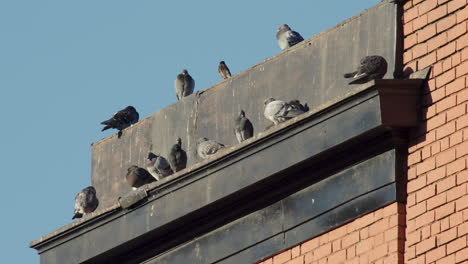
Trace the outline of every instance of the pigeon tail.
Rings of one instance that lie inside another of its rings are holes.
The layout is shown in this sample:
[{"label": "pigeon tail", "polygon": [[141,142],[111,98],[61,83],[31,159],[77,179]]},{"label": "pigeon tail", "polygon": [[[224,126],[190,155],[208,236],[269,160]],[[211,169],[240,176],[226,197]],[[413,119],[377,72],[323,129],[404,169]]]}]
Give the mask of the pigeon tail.
[{"label": "pigeon tail", "polygon": [[74,217],[73,215],[72,220],[76,218],[80,218],[84,215],[78,212],[75,212]]},{"label": "pigeon tail", "polygon": [[353,72],[344,74],[344,78],[350,78],[354,77],[357,73],[357,71]]},{"label": "pigeon tail", "polygon": [[107,125],[103,128],[102,129],[101,131],[104,131],[113,127],[109,125]]}]

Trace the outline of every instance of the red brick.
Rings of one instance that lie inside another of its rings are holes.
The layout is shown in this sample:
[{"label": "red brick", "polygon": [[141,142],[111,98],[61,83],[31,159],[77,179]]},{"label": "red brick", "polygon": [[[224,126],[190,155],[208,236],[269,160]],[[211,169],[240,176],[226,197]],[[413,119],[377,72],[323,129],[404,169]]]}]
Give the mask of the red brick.
[{"label": "red brick", "polygon": [[456,176],[454,175],[451,176],[441,181],[436,184],[437,192],[438,194],[444,192],[449,189],[455,186],[456,184]]},{"label": "red brick", "polygon": [[412,34],[410,35],[405,37],[404,40],[404,49],[406,50],[410,48],[416,44],[417,44],[417,36],[416,34]]},{"label": "red brick", "polygon": [[388,256],[383,260],[383,264],[388,264],[403,263],[404,259],[403,254],[399,252],[398,252],[391,254]]},{"label": "red brick", "polygon": [[463,128],[468,126],[468,115],[465,115],[460,117],[456,120],[456,124],[457,130],[459,130]]},{"label": "red brick", "polygon": [[[456,129],[455,122],[451,122],[449,123],[444,125],[436,129],[437,140],[445,137],[455,132]],[[448,105],[448,102],[447,103]]]},{"label": "red brick", "polygon": [[426,263],[431,263],[446,256],[446,252],[445,247],[439,247],[426,253]]},{"label": "red brick", "polygon": [[451,13],[458,9],[459,9],[466,5],[466,0],[453,0],[448,3],[448,13]]},{"label": "red brick", "polygon": [[463,61],[468,60],[468,48],[464,48],[461,52],[461,61]]},{"label": "red brick", "polygon": [[468,207],[468,195],[466,195],[462,197],[455,201],[456,205],[454,206],[456,206],[456,210],[459,211],[463,210]]},{"label": "red brick", "polygon": [[[417,58],[427,54],[427,45],[426,43],[422,43],[412,48],[412,58]],[[406,51],[404,55],[405,56],[410,51]],[[405,63],[409,61],[409,60],[405,62],[403,63]]]},{"label": "red brick", "polygon": [[317,238],[315,238],[313,239],[308,241],[301,244],[301,254],[305,254],[307,252],[311,251],[319,246],[319,243]]},{"label": "red brick", "polygon": [[427,41],[427,44],[428,52],[435,50],[437,48],[442,46],[446,44],[448,39],[448,36],[446,32],[442,32],[444,33],[439,34],[433,38]]},{"label": "red brick", "polygon": [[423,241],[417,244],[416,245],[416,254],[418,255],[426,252],[430,250],[436,246],[436,242],[435,237],[430,237],[430,238]]},{"label": "red brick", "polygon": [[291,249],[291,254],[292,258],[294,258],[300,255],[300,245],[298,245]]},{"label": "red brick", "polygon": [[403,63],[407,63],[413,60],[413,50],[410,50],[406,51],[403,55]]},{"label": "red brick", "polygon": [[439,33],[448,29],[452,27],[456,24],[456,15],[452,15],[447,17],[446,17],[441,20],[438,22],[436,24],[437,33]]},{"label": "red brick", "polygon": [[[436,28],[434,24],[430,24],[432,25],[429,25],[420,31],[419,31],[417,35],[418,41],[419,43],[423,42],[436,35]],[[462,35],[458,33],[464,29],[460,28],[456,29],[458,27],[454,27],[452,33],[448,32],[449,33],[448,38],[452,37],[451,39],[455,38],[454,36],[458,35],[456,34]],[[416,21],[417,20],[413,21],[416,22]]]},{"label": "red brick", "polygon": [[457,23],[462,23],[460,22],[464,21],[468,19],[468,10],[466,7],[459,12],[457,12]]},{"label": "red brick", "polygon": [[[456,76],[457,78],[465,75],[468,73],[468,62],[466,61],[462,63],[462,64],[457,67],[456,68]],[[463,79],[462,77],[461,79]]]},{"label": "red brick", "polygon": [[455,69],[453,69],[436,78],[436,87],[439,88],[449,83],[455,79]]},{"label": "red brick", "polygon": [[414,31],[420,29],[424,27],[428,24],[428,19],[427,15],[418,16],[418,17],[412,21]]},{"label": "red brick", "polygon": [[435,264],[454,264],[455,262],[455,255],[450,255],[437,261],[436,262]]},{"label": "red brick", "polygon": [[459,158],[466,155],[467,153],[468,155],[468,141],[466,141],[460,144],[456,147],[456,158]]},{"label": "red brick", "polygon": [[434,170],[428,172],[427,177],[427,184],[429,184],[438,180],[446,176],[446,167],[441,167]]},{"label": "red brick", "polygon": [[340,250],[341,249],[342,249],[341,243],[341,239],[339,239],[332,242],[332,252],[336,252]]},{"label": "red brick", "polygon": [[413,25],[413,21],[411,21],[403,25],[403,32],[405,36],[407,36],[414,32]]},{"label": "red brick", "polygon": [[431,155],[431,147],[429,146],[427,146],[423,148],[422,151],[422,159],[424,160],[430,157]]},{"label": "red brick", "polygon": [[452,57],[448,57],[450,58],[445,59],[442,63],[443,72],[445,72],[451,69],[452,67]]},{"label": "red brick", "polygon": [[[421,176],[414,180],[409,181],[407,188],[408,189],[408,193],[410,193],[414,191],[418,190],[426,186],[426,176]],[[434,163],[434,168],[435,166],[435,161]],[[431,170],[433,169],[428,169]]]},{"label": "red brick", "polygon": [[279,254],[273,257],[273,264],[280,264],[285,263],[289,260],[291,259],[291,250],[286,250],[286,251]]},{"label": "red brick", "polygon": [[271,258],[268,259],[258,264],[272,264],[273,263],[273,259]]},{"label": "red brick", "polygon": [[346,250],[342,250],[333,254],[328,257],[328,263],[340,263],[345,261],[346,259]]},{"label": "red brick", "polygon": [[456,42],[452,42],[442,47],[437,50],[437,59],[440,60],[449,56],[456,52]]},{"label": "red brick", "polygon": [[446,203],[447,198],[446,197],[446,193],[441,193],[427,200],[427,210],[430,210],[441,205]]},{"label": "red brick", "polygon": [[[387,244],[383,244],[377,247],[372,250],[371,251],[369,255],[369,259],[372,263],[372,261],[380,258],[388,254],[388,248]],[[374,261],[373,263],[375,263]]]},{"label": "red brick", "polygon": [[[448,31],[448,40],[450,41],[466,33],[466,23],[463,23],[459,24],[449,30]],[[426,33],[429,35],[431,32]],[[419,39],[419,33],[418,35],[418,41]]]},{"label": "red brick", "polygon": [[468,35],[466,34],[462,36],[456,40],[456,47],[457,51],[459,51],[466,47],[467,45],[468,47]]},{"label": "red brick", "polygon": [[[431,23],[441,18],[447,14],[447,5],[443,5],[433,10],[428,13],[428,23]],[[406,16],[406,13],[405,14]]]},{"label": "red brick", "polygon": [[[447,120],[450,121],[459,117],[465,114],[466,112],[466,106],[464,103],[453,108],[448,111],[447,112]],[[452,146],[452,143],[451,144]]]},{"label": "red brick", "polygon": [[455,213],[451,215],[450,215],[449,219],[450,227],[452,228],[457,226],[462,223],[463,223],[463,212],[460,211],[460,212]]},{"label": "red brick", "polygon": [[440,143],[441,142],[436,142],[432,144],[431,145],[431,151],[432,155],[434,155],[441,152]]},{"label": "red brick", "polygon": [[465,247],[466,247],[466,238],[464,237],[462,237],[458,239],[447,244],[447,254],[450,254],[459,250]]},{"label": "red brick", "polygon": [[464,89],[466,90],[463,90],[457,94],[457,104],[460,104],[468,100],[468,89]]},{"label": "red brick", "polygon": [[322,234],[319,238],[319,244],[322,245],[327,244],[329,241],[329,234],[327,233]]},{"label": "red brick", "polygon": [[446,204],[436,209],[435,210],[436,220],[443,218],[455,212],[455,203],[451,202],[451,203]]},{"label": "red brick", "polygon": [[452,147],[462,142],[463,140],[463,132],[462,130],[458,130],[458,131],[449,136],[450,147]]},{"label": "red brick", "polygon": [[435,218],[435,214],[434,211],[430,211],[426,213],[425,213],[422,215],[415,218],[415,222],[414,227],[416,229],[433,222]]},{"label": "red brick", "polygon": [[437,7],[437,0],[427,0],[423,2],[421,3],[423,4],[418,5],[418,12],[419,16],[423,15],[423,14],[427,13],[431,10]]},{"label": "red brick", "polygon": [[436,61],[436,52],[433,52],[431,53],[420,59],[419,58],[418,65],[418,69],[422,69],[427,67],[435,63]]},{"label": "red brick", "polygon": [[[418,10],[417,8],[413,8],[404,12],[403,21],[405,23],[407,23],[414,19],[418,17]],[[434,17],[437,14],[433,14]]]},{"label": "red brick", "polygon": [[457,175],[457,185],[460,185],[466,182],[468,182],[468,170],[464,170],[466,171],[461,172],[458,174]]},{"label": "red brick", "polygon": [[323,245],[318,248],[314,251],[313,259],[316,260],[318,260],[329,255],[332,252],[331,243],[330,243]]},{"label": "red brick", "polygon": [[412,165],[421,161],[421,151],[417,151],[408,155],[408,165]]},{"label": "red brick", "polygon": [[342,240],[342,247],[345,248],[346,248],[358,242],[359,242],[359,231],[357,231],[345,236]]},{"label": "red brick", "polygon": [[435,189],[435,185],[433,184],[428,186],[416,192],[416,197],[417,203],[419,203],[424,200],[428,199],[430,197],[434,196],[436,192]]},{"label": "red brick", "polygon": [[458,226],[457,227],[457,232],[459,237],[460,237],[468,233],[468,222],[464,222],[464,223]]},{"label": "red brick", "polygon": [[437,154],[436,159],[436,167],[439,167],[443,165],[447,164],[452,161],[455,160],[456,154],[455,155],[455,150],[456,149],[452,148]]},{"label": "red brick", "polygon": [[457,238],[457,228],[452,228],[436,236],[438,246],[442,245]]},{"label": "red brick", "polygon": [[441,140],[440,139],[441,146],[441,150],[443,150],[448,149],[450,145],[449,142],[449,138],[445,138]]},{"label": "red brick", "polygon": [[457,263],[461,263],[463,261],[465,261],[465,262],[462,263],[464,264],[466,264],[466,259],[467,261],[468,257],[468,247],[460,251],[458,251],[455,255],[455,260],[454,264],[455,262]]},{"label": "red brick", "polygon": [[462,158],[463,159],[459,159],[447,165],[447,175],[450,175],[454,173],[465,169],[466,167],[466,163],[464,159]]},{"label": "red brick", "polygon": [[418,164],[416,168],[418,176],[419,175],[420,175],[434,169],[435,167],[435,158],[430,158]]},{"label": "red brick", "polygon": [[450,225],[449,224],[449,218],[444,218],[446,219],[443,219],[440,221],[441,225],[441,231],[445,231],[445,230],[449,229]]},{"label": "red brick", "polygon": [[304,264],[304,256],[300,256],[298,257],[293,259],[287,262],[286,264]]}]

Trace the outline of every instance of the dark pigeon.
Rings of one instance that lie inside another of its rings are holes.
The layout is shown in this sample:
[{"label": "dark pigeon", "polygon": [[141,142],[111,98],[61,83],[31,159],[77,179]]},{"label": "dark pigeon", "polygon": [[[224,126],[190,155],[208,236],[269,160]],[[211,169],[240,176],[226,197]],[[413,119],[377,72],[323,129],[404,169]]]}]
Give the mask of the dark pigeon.
[{"label": "dark pigeon", "polygon": [[175,81],[175,88],[177,99],[180,100],[184,97],[189,95],[193,93],[194,89],[195,83],[194,79],[191,77],[186,69],[182,70],[182,73],[178,74]]},{"label": "dark pigeon", "polygon": [[231,77],[231,73],[229,69],[223,60],[219,63],[218,70],[219,73],[223,79],[227,79]]},{"label": "dark pigeon", "polygon": [[174,173],[170,166],[168,162],[164,157],[153,154],[155,153],[150,152],[148,153],[147,162],[147,169],[150,174],[157,180],[163,179],[162,178],[170,175]]},{"label": "dark pigeon", "polygon": [[119,139],[122,133],[122,130],[138,122],[139,118],[139,114],[133,106],[129,106],[124,109],[119,111],[116,113],[109,119],[105,121],[101,122],[101,124],[106,126],[101,130],[104,131],[111,128],[113,128],[119,130],[119,135],[118,133]]},{"label": "dark pigeon", "polygon": [[271,121],[276,125],[289,119],[293,118],[302,114],[308,111],[308,106],[300,104],[300,100],[293,100],[288,103],[283,101],[272,98],[269,98],[264,101],[265,108],[264,112],[264,116]]},{"label": "dark pigeon", "polygon": [[197,142],[197,153],[200,158],[205,159],[215,154],[221,149],[225,147],[224,145],[213,140],[209,140],[209,139],[202,137],[204,138],[200,138]]},{"label": "dark pigeon", "polygon": [[254,129],[252,124],[249,119],[245,118],[245,113],[242,109],[239,114],[240,115],[236,117],[234,131],[237,139],[239,143],[253,136]]},{"label": "dark pigeon", "polygon": [[85,188],[75,196],[75,206],[74,215],[71,219],[80,218],[84,215],[82,214],[87,214],[93,212],[98,207],[99,203],[99,201],[96,195],[96,191],[94,187],[90,186]]},{"label": "dark pigeon", "polygon": [[140,187],[144,185],[155,181],[155,178],[146,170],[137,166],[133,165],[132,166],[128,168],[127,173],[125,179],[128,185],[129,185],[135,190]]},{"label": "dark pigeon", "polygon": [[349,84],[361,84],[377,79],[382,79],[385,74],[386,74],[387,70],[387,63],[384,57],[378,56],[365,56],[360,60],[360,64],[355,72],[348,73],[344,74],[344,78],[354,78]]},{"label": "dark pigeon", "polygon": [[283,24],[279,26],[279,27],[276,34],[276,37],[278,44],[282,50],[287,49],[285,48],[291,47],[304,40],[304,39],[298,32],[291,30],[291,29],[287,24]]},{"label": "dark pigeon", "polygon": [[182,149],[181,142],[181,138],[178,138],[176,144],[173,145],[170,151],[169,158],[169,162],[172,169],[175,172],[185,169],[187,164],[187,156],[186,152]]}]

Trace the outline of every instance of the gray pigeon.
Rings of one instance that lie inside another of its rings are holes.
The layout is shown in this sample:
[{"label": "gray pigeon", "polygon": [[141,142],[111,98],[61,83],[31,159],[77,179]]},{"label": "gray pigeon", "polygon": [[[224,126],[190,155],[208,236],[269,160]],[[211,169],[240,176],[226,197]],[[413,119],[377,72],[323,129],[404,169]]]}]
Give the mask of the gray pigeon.
[{"label": "gray pigeon", "polygon": [[181,74],[178,74],[175,81],[175,88],[177,99],[180,100],[184,97],[189,95],[193,93],[194,89],[195,83],[194,79],[191,77],[186,69],[183,69]]},{"label": "gray pigeon", "polygon": [[146,170],[137,166],[133,165],[132,166],[128,168],[127,173],[125,179],[127,183],[131,186],[133,190],[135,190],[141,186],[155,181],[155,178]]},{"label": "gray pigeon", "polygon": [[99,203],[99,201],[96,195],[96,191],[94,187],[90,186],[85,188],[75,196],[75,206],[74,215],[71,219],[80,218],[86,213],[87,214],[92,212],[98,207]]},{"label": "gray pigeon", "polygon": [[178,138],[176,144],[173,145],[170,151],[169,158],[169,162],[173,171],[176,172],[185,169],[187,164],[187,156],[186,152],[182,149],[181,142],[181,138]]},{"label": "gray pigeon", "polygon": [[150,152],[148,153],[147,162],[147,169],[150,174],[157,180],[163,179],[162,178],[170,175],[174,173],[170,166],[168,162],[164,157],[153,154],[155,153]]},{"label": "gray pigeon", "polygon": [[218,70],[219,73],[223,79],[227,79],[231,77],[231,73],[229,69],[223,60],[219,63]]},{"label": "gray pigeon", "polygon": [[276,125],[289,119],[293,118],[302,114],[308,110],[307,107],[300,104],[299,100],[293,100],[288,103],[280,100],[276,100],[273,98],[269,98],[264,101],[265,108],[264,113],[265,117],[270,120]]},{"label": "gray pigeon", "polygon": [[116,113],[109,119],[105,121],[104,121],[100,123],[106,126],[101,130],[104,131],[111,128],[113,128],[120,130],[119,131],[118,137],[120,138],[121,134],[122,134],[122,130],[138,122],[139,118],[139,114],[133,106],[129,106],[124,109],[121,110]]},{"label": "gray pigeon", "polygon": [[242,109],[239,114],[240,115],[236,117],[234,131],[237,139],[239,143],[253,136],[254,129],[252,124],[249,119],[245,118],[245,113]]},{"label": "gray pigeon", "polygon": [[209,140],[209,139],[203,137],[203,138],[198,139],[197,144],[197,153],[200,158],[205,159],[215,154],[219,150],[225,147],[224,145],[213,140]]},{"label": "gray pigeon", "polygon": [[279,27],[276,34],[276,37],[278,44],[282,50],[287,49],[285,48],[291,47],[304,40],[302,36],[297,32],[292,30],[291,29],[287,24],[283,24],[279,26]]},{"label": "gray pigeon", "polygon": [[387,63],[384,57],[378,56],[365,56],[360,60],[360,64],[355,72],[348,73],[344,74],[344,78],[354,78],[349,84],[362,84],[372,80],[378,79],[382,79],[385,74],[386,74],[387,70]]}]

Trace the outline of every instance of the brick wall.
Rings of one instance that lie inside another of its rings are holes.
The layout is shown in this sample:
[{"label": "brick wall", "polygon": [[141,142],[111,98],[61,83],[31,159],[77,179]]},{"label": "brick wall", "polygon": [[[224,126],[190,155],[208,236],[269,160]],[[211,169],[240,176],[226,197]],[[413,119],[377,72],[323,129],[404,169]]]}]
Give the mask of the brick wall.
[{"label": "brick wall", "polygon": [[326,233],[260,262],[257,264],[311,264],[362,263],[372,263],[391,264],[403,261],[404,237],[405,205],[394,203],[383,208],[359,218],[330,232]]},{"label": "brick wall", "polygon": [[468,173],[467,169],[468,151],[468,74],[468,46],[467,23],[468,13],[466,0],[415,0],[405,3],[403,20],[404,28],[404,63],[415,70],[420,70],[433,64],[432,72],[423,96],[423,119],[419,128],[412,133],[408,161],[408,183],[407,220],[405,251],[405,263],[468,263],[467,235],[468,231]]},{"label": "brick wall", "polygon": [[467,0],[409,0],[403,6],[404,53],[403,58],[405,67],[418,71],[432,65],[431,74],[422,99],[422,112],[423,118],[418,128],[411,131],[408,161],[408,197],[406,205],[395,203],[367,215],[327,233],[278,254],[259,263],[270,264],[374,263],[441,264],[468,263],[468,86],[468,17]]}]

